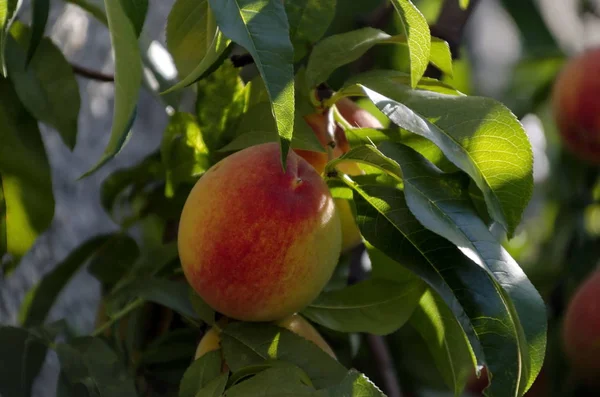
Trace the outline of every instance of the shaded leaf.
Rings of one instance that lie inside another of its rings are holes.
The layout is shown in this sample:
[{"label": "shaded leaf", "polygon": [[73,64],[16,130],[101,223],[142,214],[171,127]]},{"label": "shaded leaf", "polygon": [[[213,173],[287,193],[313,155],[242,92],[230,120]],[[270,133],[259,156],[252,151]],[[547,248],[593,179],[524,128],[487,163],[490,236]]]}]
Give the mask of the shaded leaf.
[{"label": "shaded leaf", "polygon": [[469,377],[473,375],[475,363],[469,344],[459,324],[452,314],[450,310],[437,294],[430,290],[423,295],[419,304],[409,322],[420,334],[426,342],[428,348],[434,360],[436,366],[450,390],[457,396],[461,395]]},{"label": "shaded leaf", "polygon": [[54,214],[54,202],[50,169],[44,147],[36,121],[30,115],[21,104],[10,83],[6,80],[0,78],[0,143],[0,178],[4,200],[4,206],[0,206],[4,211],[0,212],[0,216],[5,232],[0,233],[5,235],[7,252],[17,258],[23,256],[30,248],[40,233],[44,231],[50,224]]},{"label": "shaded leaf", "polygon": [[286,366],[284,367],[275,367],[267,369],[259,373],[250,379],[240,383],[227,390],[227,397],[242,397],[246,396],[269,397],[291,397],[314,396],[315,389],[303,383],[304,372],[295,366]]},{"label": "shaded leaf", "polygon": [[47,347],[45,342],[32,332],[25,329],[7,326],[0,326],[0,395],[4,396],[19,397],[29,397],[34,380],[41,368],[45,359],[47,352]]},{"label": "shaded leaf", "polygon": [[65,144],[72,150],[76,142],[80,101],[79,87],[71,66],[62,53],[49,38],[42,38],[38,44],[36,53],[27,66],[26,49],[32,45],[31,37],[33,32],[20,22],[16,22],[11,29],[11,37],[8,42],[6,52],[9,56],[7,62],[11,80],[22,103],[35,118],[50,125],[58,131]]},{"label": "shaded leaf", "polygon": [[31,33],[31,39],[29,43],[27,51],[26,64],[29,64],[35,53],[43,37],[48,18],[50,6],[50,0],[33,0],[31,4],[32,12]]},{"label": "shaded leaf", "polygon": [[209,382],[201,389],[197,393],[194,397],[221,397],[224,391],[227,384],[228,378],[228,374],[221,374],[216,378]]},{"label": "shaded leaf", "polygon": [[64,343],[57,345],[56,349],[66,381],[70,384],[71,388],[78,387],[81,392],[84,387],[89,396],[108,397],[118,396],[123,397],[136,397],[137,395],[134,382],[114,351],[109,348],[107,344],[98,338],[88,337],[81,337],[70,340],[68,344]]},{"label": "shaded leaf", "polygon": [[82,177],[88,176],[113,158],[122,149],[129,137],[135,115],[138,97],[142,81],[142,65],[137,37],[135,29],[125,10],[122,5],[121,0],[104,0],[115,60],[115,92],[113,122],[109,142],[100,160],[92,168],[82,175]]},{"label": "shaded leaf", "polygon": [[190,296],[190,300],[192,304],[194,310],[203,322],[211,326],[215,324],[215,311],[191,288],[189,290]]},{"label": "shaded leaf", "polygon": [[139,36],[143,28],[148,9],[148,0],[120,0],[122,6],[125,13],[131,22],[135,31],[137,37]]},{"label": "shaded leaf", "polygon": [[117,283],[127,272],[138,257],[140,253],[137,243],[132,237],[124,234],[116,234],[111,236],[110,240],[96,251],[89,262],[88,271],[106,286],[111,286]]},{"label": "shaded leaf", "polygon": [[172,197],[180,183],[186,182],[191,183],[195,182],[201,174],[205,172],[210,166],[210,160],[208,154],[208,150],[204,142],[200,128],[194,116],[188,113],[181,112],[177,112],[171,116],[162,138],[161,147],[161,157],[166,173],[166,177],[165,196]]},{"label": "shaded leaf", "polygon": [[226,361],[232,370],[236,371],[250,365],[260,364],[267,360],[280,360],[289,362],[296,365],[306,372],[317,388],[327,387],[338,383],[344,378],[346,371],[344,367],[315,344],[285,329],[267,323],[248,323],[239,322],[230,324],[223,329],[222,335],[222,346]]},{"label": "shaded leaf", "polygon": [[363,86],[357,87],[385,114],[397,125],[409,131],[422,136],[434,142],[451,162],[464,171],[472,178],[484,195],[488,210],[493,219],[500,223],[511,237],[531,196],[533,187],[533,162],[531,146],[523,127],[509,110],[497,101],[489,98],[458,96],[450,96],[413,90],[388,80],[373,81],[368,83],[392,94],[396,100],[391,99]]},{"label": "shaded leaf", "polygon": [[404,180],[404,189],[408,206],[416,217],[424,226],[447,239],[459,247],[464,254],[485,268],[508,296],[507,303],[514,321],[524,332],[523,336],[519,335],[521,370],[519,376],[523,381],[519,389],[524,393],[526,385],[531,385],[540,371],[545,353],[546,337],[546,312],[544,302],[519,265],[493,236],[484,222],[478,216],[470,201],[466,185],[452,175],[443,174],[419,154],[404,146],[383,143],[381,147],[382,152],[397,161],[402,169]]},{"label": "shaded leaf", "polygon": [[179,397],[195,397],[199,390],[206,386],[212,381],[218,378],[221,373],[222,363],[221,350],[216,350],[207,353],[197,359],[189,366],[181,380],[179,388]]},{"label": "shaded leaf", "polygon": [[219,58],[229,44],[229,40],[224,37],[218,28],[209,4],[208,0],[177,0],[170,11],[167,21],[166,34],[167,47],[173,58],[180,75],[181,81],[166,92],[184,87],[198,80]]},{"label": "shaded leaf", "polygon": [[270,100],[278,134],[280,138],[282,164],[285,169],[287,154],[293,137],[294,101],[293,47],[289,37],[289,26],[282,2],[265,0],[208,0],[218,25],[225,35],[244,48],[252,55],[255,64],[264,81]]},{"label": "shaded leaf", "polygon": [[15,20],[18,12],[22,4],[22,0],[0,0],[0,71],[3,77],[7,77],[7,70],[6,65],[5,50],[10,29],[12,24]]},{"label": "shaded leaf", "polygon": [[431,42],[431,37],[428,23],[425,18],[410,0],[391,0],[393,5],[401,19],[405,36],[408,42],[411,76],[411,87],[416,87],[419,81],[425,72],[430,58]]},{"label": "shaded leaf", "polygon": [[292,0],[284,2],[286,14],[290,25],[289,33],[291,41],[294,47],[294,60],[297,61],[303,58],[310,49],[312,45],[320,39],[326,32],[335,14],[337,0],[324,1],[316,0]]},{"label": "shaded leaf", "polygon": [[367,280],[340,290],[324,292],[302,312],[309,319],[326,327],[343,332],[365,332],[380,335],[386,335],[400,328],[409,319],[418,303],[425,288],[424,284],[415,277],[411,280],[403,284],[385,280],[375,279]]},{"label": "shaded leaf", "polygon": [[26,328],[43,324],[52,306],[62,290],[68,283],[75,274],[94,252],[100,248],[110,240],[111,236],[107,235],[103,235],[88,240],[75,249],[60,263],[51,271],[43,277],[41,281],[27,292],[19,311],[19,320]]},{"label": "shaded leaf", "polygon": [[351,369],[344,378],[340,384],[317,392],[316,396],[321,397],[337,397],[341,396],[346,397],[385,397],[385,394],[371,381],[363,374],[353,369]]}]

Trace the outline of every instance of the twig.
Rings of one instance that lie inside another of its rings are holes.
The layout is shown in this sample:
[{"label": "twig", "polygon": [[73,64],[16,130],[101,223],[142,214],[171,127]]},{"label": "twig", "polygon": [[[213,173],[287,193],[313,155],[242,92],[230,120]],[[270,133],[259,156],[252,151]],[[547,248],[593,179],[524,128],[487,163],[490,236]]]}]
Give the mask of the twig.
[{"label": "twig", "polygon": [[385,394],[389,397],[401,397],[402,393],[398,382],[389,348],[386,341],[382,336],[370,334],[366,334],[366,339],[369,349],[374,357],[378,372],[382,378]]},{"label": "twig", "polygon": [[236,55],[232,55],[230,58],[231,62],[232,62],[234,67],[242,67],[254,63],[254,59],[253,58],[249,53],[245,53],[245,54]]},{"label": "twig", "polygon": [[114,76],[110,75],[104,74],[100,72],[83,67],[79,65],[71,64],[74,73],[81,76],[94,80],[105,82],[114,82]]}]

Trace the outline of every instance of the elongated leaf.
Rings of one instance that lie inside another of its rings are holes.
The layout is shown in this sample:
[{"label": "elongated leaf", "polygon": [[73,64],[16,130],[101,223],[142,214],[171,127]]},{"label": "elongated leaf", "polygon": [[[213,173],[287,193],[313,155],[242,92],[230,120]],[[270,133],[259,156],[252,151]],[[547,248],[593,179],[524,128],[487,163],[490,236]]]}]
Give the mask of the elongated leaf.
[{"label": "elongated leaf", "polygon": [[295,61],[302,59],[310,49],[310,47],[324,35],[328,28],[335,14],[337,0],[324,1],[316,0],[293,0],[284,2],[286,12],[290,27],[290,38],[294,48],[294,57]]},{"label": "elongated leaf", "polygon": [[420,303],[409,322],[421,335],[426,342],[435,362],[436,366],[448,387],[453,391],[455,396],[461,395],[468,379],[473,373],[475,364],[468,341],[450,310],[437,294],[430,290],[422,296]]},{"label": "elongated leaf", "polygon": [[226,387],[228,380],[228,374],[223,373],[216,378],[209,382],[202,388],[197,391],[196,397],[221,397]]},{"label": "elongated leaf", "polygon": [[100,397],[137,397],[135,385],[133,380],[116,354],[100,338],[86,337],[71,339],[68,344],[64,343],[59,344],[56,349],[66,381],[72,386],[77,385],[86,389],[89,396]]},{"label": "elongated leaf", "polygon": [[430,58],[431,42],[431,37],[429,27],[425,18],[410,0],[391,0],[392,3],[401,19],[404,31],[404,35],[408,40],[411,74],[411,87],[416,87],[419,81],[425,72]]},{"label": "elongated leaf", "polygon": [[54,214],[54,203],[50,169],[36,120],[25,110],[8,80],[0,78],[0,150],[0,178],[4,199],[4,211],[0,213],[5,230],[6,246],[6,251],[18,259],[27,252],[38,236],[42,232],[49,226]]},{"label": "elongated leaf", "polygon": [[497,101],[487,98],[460,96],[450,96],[414,90],[386,79],[378,80],[373,79],[368,84],[379,90],[394,95],[394,100],[363,86],[350,87],[349,91],[358,89],[368,96],[373,103],[397,125],[409,131],[427,138],[436,144],[450,161],[470,176],[484,195],[490,216],[502,225],[511,238],[532,193],[533,183],[533,162],[531,146],[522,126],[510,111]]},{"label": "elongated leaf", "polygon": [[320,390],[317,392],[316,396],[321,397],[336,397],[340,396],[349,397],[385,397],[385,394],[371,381],[364,375],[352,368],[347,374],[340,384],[326,389]]},{"label": "elongated leaf", "polygon": [[520,340],[520,358],[522,362],[521,383],[520,389],[523,393],[526,388],[532,384],[540,370],[545,353],[546,337],[546,312],[543,300],[517,263],[494,237],[485,224],[478,216],[470,201],[466,185],[462,186],[454,176],[444,174],[416,152],[406,146],[383,143],[381,147],[383,153],[396,160],[401,167],[404,176],[406,200],[411,211],[424,226],[454,243],[468,256],[484,267],[507,293],[509,306],[514,313],[515,322],[519,322],[524,331],[524,339]]},{"label": "elongated leaf", "polygon": [[381,335],[386,335],[399,329],[410,317],[417,305],[425,288],[424,283],[416,278],[402,284],[385,280],[376,279],[364,281],[340,290],[331,291],[322,293],[316,300],[303,310],[303,314],[311,320],[324,326],[342,332],[366,332]]},{"label": "elongated leaf", "polygon": [[5,51],[7,40],[12,23],[13,23],[22,4],[22,0],[0,0],[0,71],[3,77],[7,77],[7,72],[5,55]]},{"label": "elongated leaf", "polygon": [[33,57],[43,37],[48,18],[50,6],[50,0],[33,0],[31,4],[32,10],[31,39],[28,46],[27,53],[26,64],[28,65]]},{"label": "elongated leaf", "polygon": [[454,76],[453,75],[452,54],[451,56],[450,48],[447,42],[441,39],[434,37],[431,38],[430,62],[434,65],[443,73],[450,77]]},{"label": "elongated leaf", "polygon": [[198,391],[204,387],[210,382],[216,378],[218,378],[221,372],[222,363],[221,352],[219,349],[205,354],[200,358],[196,360],[189,366],[181,380],[179,391],[179,397],[195,397]]},{"label": "elongated leaf", "polygon": [[332,386],[340,382],[345,377],[346,369],[334,359],[313,343],[285,329],[264,323],[245,323],[239,322],[230,324],[222,330],[222,346],[226,361],[232,370],[236,371],[248,365],[260,364],[267,360],[280,360],[289,362],[296,365],[306,372],[317,388]]},{"label": "elongated leaf", "polygon": [[259,396],[264,397],[309,397],[314,396],[315,389],[303,383],[303,371],[296,367],[289,366],[283,367],[275,367],[264,370],[253,377],[249,380],[242,382],[228,389],[227,396],[232,397]]},{"label": "elongated leaf", "polygon": [[29,397],[31,394],[31,390],[34,380],[42,366],[47,352],[47,346],[38,336],[26,329],[6,326],[0,326],[0,396]]},{"label": "elongated leaf", "polygon": [[206,171],[210,166],[210,162],[208,150],[203,140],[203,137],[196,119],[192,114],[181,112],[177,112],[171,116],[163,136],[161,144],[161,157],[166,173],[166,177],[165,196],[172,197],[180,183],[185,182],[191,183],[196,181],[200,175]]},{"label": "elongated leaf", "polygon": [[80,268],[92,254],[110,240],[110,236],[104,235],[90,239],[75,249],[34,287],[28,291],[21,306],[19,314],[20,321],[23,326],[28,327],[35,326],[43,324],[50,310],[56,299],[62,290]]},{"label": "elongated leaf", "polygon": [[400,36],[393,37],[386,33],[380,30],[368,27],[349,32],[331,36],[326,38],[317,44],[312,51],[309,58],[306,71],[306,85],[309,89],[315,87],[326,80],[334,70],[359,58],[374,46],[378,44],[400,42],[406,41],[404,37]]},{"label": "elongated leaf", "polygon": [[131,132],[131,128],[135,115],[138,97],[142,81],[142,66],[136,32],[122,5],[120,0],[105,0],[105,4],[112,44],[115,56],[115,93],[113,123],[109,142],[99,162],[86,172],[82,177],[90,175],[115,156],[122,148],[128,139]]},{"label": "elongated leaf", "polygon": [[196,80],[214,64],[229,44],[229,40],[225,39],[220,32],[210,8],[208,0],[177,0],[173,6],[167,20],[166,35],[167,47],[173,58],[182,79],[180,83],[173,87],[172,90],[188,85]]},{"label": "elongated leaf", "polygon": [[33,32],[20,22],[14,22],[6,51],[9,56],[7,60],[10,78],[21,101],[30,113],[37,119],[54,127],[59,133],[65,144],[72,150],[76,142],[78,117],[80,106],[80,99],[79,88],[71,66],[62,53],[53,43],[50,39],[43,38],[36,44],[37,50],[35,56],[27,66],[26,50],[32,46]]},{"label": "elongated leaf", "polygon": [[125,234],[114,234],[107,243],[102,245],[94,254],[90,260],[88,266],[88,271],[106,287],[111,287],[119,281],[127,272],[138,257],[140,253],[137,243],[133,238]]},{"label": "elongated leaf", "polygon": [[208,0],[212,9],[219,27],[227,37],[245,48],[252,56],[258,70],[264,81],[270,100],[280,139],[282,164],[285,168],[286,159],[293,135],[294,111],[294,90],[293,47],[289,37],[289,26],[282,2],[265,0]]},{"label": "elongated leaf", "polygon": [[122,7],[132,24],[136,34],[136,36],[139,36],[143,28],[148,9],[148,0],[120,0]]},{"label": "elongated leaf", "polygon": [[[232,141],[236,133],[236,127],[240,122],[240,116],[247,110],[249,99],[249,93],[253,83],[244,84],[239,74],[239,69],[234,67],[230,61],[225,61],[216,71],[206,78],[198,82],[197,87],[196,112],[200,128],[203,133],[203,138],[210,152],[216,151]],[[268,117],[272,119],[272,114]]]},{"label": "elongated leaf", "polygon": [[209,325],[215,325],[215,312],[193,289],[189,289],[190,296],[190,300],[195,311],[200,319],[204,322]]},{"label": "elongated leaf", "polygon": [[496,390],[510,391],[515,394],[518,389],[518,381],[515,376],[520,370],[518,344],[518,331],[503,296],[485,270],[462,254],[457,247],[423,227],[409,210],[403,194],[400,190],[386,186],[357,185],[344,176],[344,180],[355,191],[354,198],[357,210],[357,223],[363,236],[369,243],[400,264],[420,276],[432,289],[438,293],[451,310],[469,341],[479,365],[487,364],[494,377]]}]

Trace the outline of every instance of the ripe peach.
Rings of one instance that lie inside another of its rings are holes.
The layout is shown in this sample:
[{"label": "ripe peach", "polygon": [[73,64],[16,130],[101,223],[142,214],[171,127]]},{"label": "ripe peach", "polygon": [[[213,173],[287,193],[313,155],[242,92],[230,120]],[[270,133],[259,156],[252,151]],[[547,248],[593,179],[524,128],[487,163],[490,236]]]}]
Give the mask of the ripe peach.
[{"label": "ripe peach", "polygon": [[587,52],[569,61],[559,75],[553,88],[552,101],[554,115],[560,134],[565,145],[571,152],[580,158],[592,163],[600,164],[600,48]]},{"label": "ripe peach", "polygon": [[565,352],[575,370],[583,379],[590,380],[597,379],[600,375],[600,271],[597,271],[579,286],[568,305],[563,325],[563,342]]},{"label": "ripe peach", "polygon": [[189,283],[210,306],[229,317],[245,321],[271,321],[283,318],[302,309],[319,294],[331,276],[337,263],[341,247],[341,230],[339,216],[326,184],[310,164],[292,151],[287,158],[287,172],[282,172],[279,144],[268,143],[247,148],[222,160],[207,171],[192,189],[183,209],[179,226],[178,247],[183,271]]},{"label": "ripe peach", "polygon": [[[331,348],[314,327],[306,320],[301,316],[297,314],[293,314],[275,323],[280,327],[285,328],[294,333],[314,343],[333,358],[336,358],[335,354]],[[215,328],[211,328],[203,337],[198,345],[195,356],[196,359],[211,351],[220,349],[220,338],[219,333]]]},{"label": "ripe peach", "polygon": [[[366,110],[361,108],[348,98],[343,98],[335,103],[341,115],[353,126],[367,128],[383,128],[378,119]],[[349,204],[347,200],[337,199],[335,201],[339,213],[342,224],[342,251],[346,251],[358,245],[361,241],[361,237],[360,232],[357,226]],[[327,129],[327,116],[324,114],[314,114],[305,116],[305,120],[313,130],[325,149],[332,138],[328,136]],[[323,173],[328,160],[328,154],[304,150],[294,150],[306,160],[321,174]],[[351,150],[343,129],[337,126],[333,138],[336,144],[332,154],[334,159]],[[345,162],[338,166],[339,170],[349,175],[359,175],[363,172],[355,163]]]}]

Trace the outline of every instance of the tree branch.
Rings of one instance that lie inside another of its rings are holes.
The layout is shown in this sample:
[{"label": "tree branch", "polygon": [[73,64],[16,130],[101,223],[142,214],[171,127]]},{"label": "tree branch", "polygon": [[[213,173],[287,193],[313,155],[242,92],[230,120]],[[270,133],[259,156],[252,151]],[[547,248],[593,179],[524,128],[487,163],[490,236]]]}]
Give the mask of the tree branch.
[{"label": "tree branch", "polygon": [[459,0],[445,0],[440,11],[438,18],[435,24],[430,27],[432,36],[440,38],[448,42],[453,59],[460,58],[460,47],[467,22],[472,13],[480,0],[470,0],[469,5],[466,9],[462,9],[459,4]]},{"label": "tree branch", "polygon": [[385,394],[389,397],[402,397],[402,392],[399,385],[393,362],[387,342],[382,336],[370,334],[366,334],[366,340],[372,355],[375,359],[375,363],[378,372],[382,378]]},{"label": "tree branch", "polygon": [[114,76],[105,74],[94,70],[89,69],[79,65],[71,64],[72,69],[74,73],[80,76],[90,79],[98,81],[107,82],[114,82]]}]

